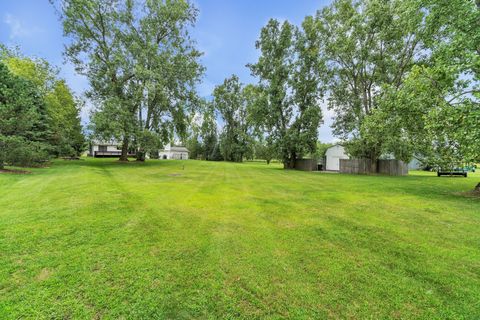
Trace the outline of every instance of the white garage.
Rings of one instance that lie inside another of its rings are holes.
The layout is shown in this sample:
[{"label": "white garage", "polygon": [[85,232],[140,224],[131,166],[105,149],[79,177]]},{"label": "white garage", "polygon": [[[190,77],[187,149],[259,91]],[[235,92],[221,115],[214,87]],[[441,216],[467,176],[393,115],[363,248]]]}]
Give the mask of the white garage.
[{"label": "white garage", "polygon": [[350,158],[346,153],[344,147],[340,145],[335,145],[329,148],[328,148],[325,154],[326,158],[325,169],[328,171],[339,171],[340,169],[340,159],[350,159]]}]

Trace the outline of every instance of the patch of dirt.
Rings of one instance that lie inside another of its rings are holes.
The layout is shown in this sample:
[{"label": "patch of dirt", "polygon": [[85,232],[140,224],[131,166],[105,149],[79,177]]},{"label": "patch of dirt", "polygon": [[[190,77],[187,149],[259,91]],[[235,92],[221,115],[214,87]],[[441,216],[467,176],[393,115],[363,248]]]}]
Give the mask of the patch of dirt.
[{"label": "patch of dirt", "polygon": [[51,271],[47,268],[43,268],[37,276],[37,280],[42,281],[43,281],[49,278],[51,274]]},{"label": "patch of dirt", "polygon": [[167,175],[173,177],[181,176],[181,174],[175,173]]},{"label": "patch of dirt", "polygon": [[474,189],[474,190],[466,192],[461,192],[455,194],[461,195],[467,197],[476,198],[480,198],[480,183],[478,183]]},{"label": "patch of dirt", "polygon": [[480,198],[480,191],[474,191],[470,192],[470,194],[471,196]]},{"label": "patch of dirt", "polygon": [[23,170],[19,170],[5,169],[0,169],[0,174],[30,174],[33,172]]},{"label": "patch of dirt", "polygon": [[464,196],[462,197],[476,198],[480,198],[480,192],[476,191],[470,191],[466,192],[460,192],[454,193],[455,195]]}]

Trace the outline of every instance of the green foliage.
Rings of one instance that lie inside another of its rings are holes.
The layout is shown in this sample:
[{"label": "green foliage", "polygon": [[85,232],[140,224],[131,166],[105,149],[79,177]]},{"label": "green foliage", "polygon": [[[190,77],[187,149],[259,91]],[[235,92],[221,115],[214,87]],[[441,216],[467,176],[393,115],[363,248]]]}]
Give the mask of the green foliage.
[{"label": "green foliage", "polygon": [[220,151],[220,146],[219,142],[217,125],[213,105],[208,102],[204,111],[202,122],[200,129],[200,137],[202,141],[203,145],[203,157],[205,160],[218,161],[224,160],[222,155]]},{"label": "green foliage", "polygon": [[216,161],[224,160],[223,156],[220,149],[220,144],[214,105],[213,103],[205,100],[200,100],[199,111],[191,118],[191,122],[189,126],[188,138],[185,139],[185,143],[190,152],[190,159],[198,159]]},{"label": "green foliage", "polygon": [[73,95],[70,88],[67,85],[64,80],[56,80],[52,89],[45,97],[48,112],[50,116],[53,133],[52,138],[52,145],[57,147],[56,153],[60,156],[78,156],[85,150],[85,139],[82,131],[79,102]]},{"label": "green foliage", "polygon": [[395,154],[398,159],[407,160],[415,153],[423,155],[430,166],[450,168],[466,163],[478,161],[480,147],[478,126],[479,92],[480,51],[471,41],[478,38],[478,28],[480,28],[480,12],[472,1],[448,1],[448,10],[446,1],[434,0],[423,3],[427,13],[426,24],[431,33],[424,43],[431,52],[426,64],[414,66],[406,76],[401,87],[395,90],[388,88],[379,108],[362,127],[364,136],[375,139],[383,138],[385,149]]},{"label": "green foliage", "polygon": [[187,148],[190,152],[190,159],[200,159],[202,158],[204,153],[204,149],[203,145],[200,140],[198,134],[194,134],[188,138],[187,139],[185,144]]},{"label": "green foliage", "polygon": [[259,140],[261,141],[257,141],[254,145],[254,153],[255,159],[260,159],[265,160],[269,165],[272,160],[277,158],[278,154],[276,153],[276,149],[270,144],[265,141]]},{"label": "green foliage", "polygon": [[44,95],[51,91],[54,86],[56,79],[58,76],[58,70],[50,65],[46,60],[38,58],[31,58],[23,56],[18,50],[12,50],[4,49],[2,56],[2,60],[8,67],[11,72],[16,75],[29,80],[36,86],[41,94]]},{"label": "green foliage", "polygon": [[260,38],[255,45],[261,54],[257,63],[249,65],[253,75],[259,78],[257,97],[255,102],[250,106],[251,117],[256,120],[256,124],[262,134],[266,136],[269,143],[277,149],[281,159],[286,167],[293,167],[295,160],[301,156],[315,151],[319,125],[322,119],[320,104],[323,93],[322,81],[324,77],[325,67],[324,61],[319,54],[320,46],[320,40],[314,27],[315,23],[313,19],[307,18],[299,30],[288,22],[280,23],[272,18],[262,30]]},{"label": "green foliage", "polygon": [[334,145],[333,143],[323,143],[319,141],[317,141],[317,144],[316,151],[313,155],[314,158],[317,159],[323,159],[326,155],[326,153],[327,149],[328,149]]},{"label": "green foliage", "polygon": [[46,112],[48,119],[49,135],[48,142],[51,146],[50,151],[53,156],[71,156],[78,155],[83,151],[85,146],[80,117],[80,109],[81,103],[76,99],[64,80],[58,78],[58,70],[50,65],[46,60],[38,58],[31,58],[23,56],[18,51],[4,49],[1,55],[1,59],[8,67],[11,72],[16,75],[31,82],[37,88],[38,94],[44,101]]},{"label": "green foliage", "polygon": [[150,146],[142,144],[144,132],[149,131],[155,133],[163,143],[172,140],[174,135],[185,137],[187,119],[195,108],[197,100],[194,88],[203,72],[203,67],[197,62],[200,55],[189,36],[189,27],[196,21],[197,11],[190,2],[182,0],[166,1],[124,1],[126,2],[95,0],[62,0],[59,5],[65,34],[71,38],[73,42],[67,47],[66,55],[76,66],[78,71],[87,76],[91,86],[90,96],[97,104],[96,114],[92,118],[92,127],[96,135],[106,139],[114,138],[123,143],[121,160],[126,160],[129,144],[133,144],[138,151],[140,160],[144,159],[145,152]]},{"label": "green foliage", "polygon": [[50,147],[48,144],[49,138],[49,123],[43,99],[37,90],[37,86],[33,83],[29,81],[12,74],[4,64],[0,62],[0,168],[7,164],[10,165],[31,166],[47,159]]},{"label": "green foliage", "polygon": [[375,128],[381,122],[368,119],[392,97],[385,92],[398,90],[402,85],[405,77],[415,64],[422,60],[422,42],[427,32],[424,22],[425,11],[420,10],[420,0],[403,0],[387,1],[373,0],[369,1],[337,0],[317,14],[315,18],[322,42],[324,46],[322,52],[325,56],[331,77],[328,81],[329,101],[329,108],[335,111],[334,133],[345,141],[354,138],[348,151],[354,156],[376,159],[387,149],[384,145],[390,145],[390,136]]},{"label": "green foliage", "polygon": [[439,166],[450,166],[480,161],[480,65],[480,35],[478,31],[480,27],[480,7],[478,2],[457,0],[450,1],[446,2],[442,0],[430,0],[425,2],[431,16],[432,23],[441,26],[441,33],[436,34],[430,46],[432,51],[432,65],[424,70],[416,79],[415,83],[423,82],[430,93],[430,99],[425,102],[433,106],[426,118],[427,137],[434,142],[426,148],[430,156],[430,162]]},{"label": "green foliage", "polygon": [[477,136],[477,131],[464,120],[475,114],[478,107],[478,74],[480,58],[479,44],[480,11],[472,0],[421,0],[371,1],[338,0],[318,13],[315,19],[323,47],[320,54],[325,56],[331,77],[328,82],[329,107],[335,111],[334,134],[348,141],[345,145],[349,153],[355,157],[377,158],[383,154],[393,154],[397,159],[409,161],[414,154],[423,154],[433,164],[471,161],[478,156],[470,151],[478,149],[473,139],[464,139],[465,136]]},{"label": "green foliage", "polygon": [[249,146],[251,143],[251,136],[249,133],[249,126],[247,114],[247,100],[244,86],[239,81],[238,77],[234,75],[230,78],[225,80],[223,84],[216,87],[213,94],[214,98],[213,103],[214,108],[220,115],[223,121],[223,130],[220,136],[220,148],[223,158],[227,161],[242,162],[245,155],[249,150]]}]

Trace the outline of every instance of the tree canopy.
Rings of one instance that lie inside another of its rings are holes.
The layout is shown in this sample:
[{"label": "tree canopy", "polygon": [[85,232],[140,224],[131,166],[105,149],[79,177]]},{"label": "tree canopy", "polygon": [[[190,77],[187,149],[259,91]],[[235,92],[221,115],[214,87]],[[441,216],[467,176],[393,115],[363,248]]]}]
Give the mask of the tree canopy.
[{"label": "tree canopy", "polygon": [[88,77],[91,88],[88,95],[98,104],[92,119],[92,127],[97,136],[107,139],[114,138],[122,142],[122,160],[126,160],[130,143],[137,149],[139,159],[144,159],[146,149],[150,148],[148,141],[165,142],[175,134],[184,135],[186,123],[197,102],[194,88],[203,73],[203,68],[198,61],[200,54],[195,48],[195,43],[189,38],[188,27],[194,24],[197,16],[197,11],[190,2],[182,0],[164,1],[145,0],[141,2],[130,0],[125,1],[109,0],[63,0],[55,3],[59,9],[65,34],[73,40],[66,50],[67,57],[76,65],[77,70]]},{"label": "tree canopy", "polygon": [[51,147],[48,143],[49,137],[49,125],[44,102],[40,93],[38,92],[36,84],[28,80],[15,75],[9,71],[8,67],[4,63],[0,61],[0,169],[3,169],[4,165],[13,165],[28,166],[35,165],[48,158],[49,152]]},{"label": "tree canopy", "polygon": [[286,168],[293,168],[296,159],[308,153],[315,153],[318,129],[322,121],[322,115],[320,104],[324,93],[323,86],[325,67],[324,61],[319,54],[320,46],[318,34],[314,28],[314,20],[309,18],[304,21],[300,30],[287,21],[282,24],[275,19],[271,19],[261,32],[260,37],[255,46],[260,50],[260,57],[257,63],[249,65],[252,74],[259,79],[256,102],[252,104],[250,109],[257,126],[266,137],[267,142],[276,148]]},{"label": "tree canopy", "polygon": [[249,132],[250,126],[248,122],[247,109],[247,99],[246,97],[248,89],[241,84],[237,76],[233,75],[231,78],[225,79],[224,83],[216,87],[213,94],[214,98],[213,103],[214,108],[219,114],[223,122],[223,129],[221,135],[220,149],[224,160],[238,162],[242,162],[245,155],[251,145],[250,140],[251,140]]}]

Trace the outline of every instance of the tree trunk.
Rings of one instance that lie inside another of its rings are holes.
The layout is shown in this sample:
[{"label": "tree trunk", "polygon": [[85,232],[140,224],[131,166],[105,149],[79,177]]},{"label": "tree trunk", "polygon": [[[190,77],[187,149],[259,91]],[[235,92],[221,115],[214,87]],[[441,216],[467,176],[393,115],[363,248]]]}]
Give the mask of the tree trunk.
[{"label": "tree trunk", "polygon": [[480,195],[480,183],[478,183],[474,190],[474,192],[479,193]]},{"label": "tree trunk", "polygon": [[293,153],[291,157],[284,160],[284,169],[295,169],[295,163],[296,157]]},{"label": "tree trunk", "polygon": [[144,162],[146,159],[146,153],[145,151],[140,149],[140,150],[137,151],[136,157],[136,161]]},{"label": "tree trunk", "polygon": [[119,161],[128,161],[128,138],[126,137],[123,138],[122,151]]},{"label": "tree trunk", "polygon": [[373,174],[378,172],[378,166],[377,168],[378,159],[371,159],[370,173],[374,173]]}]

